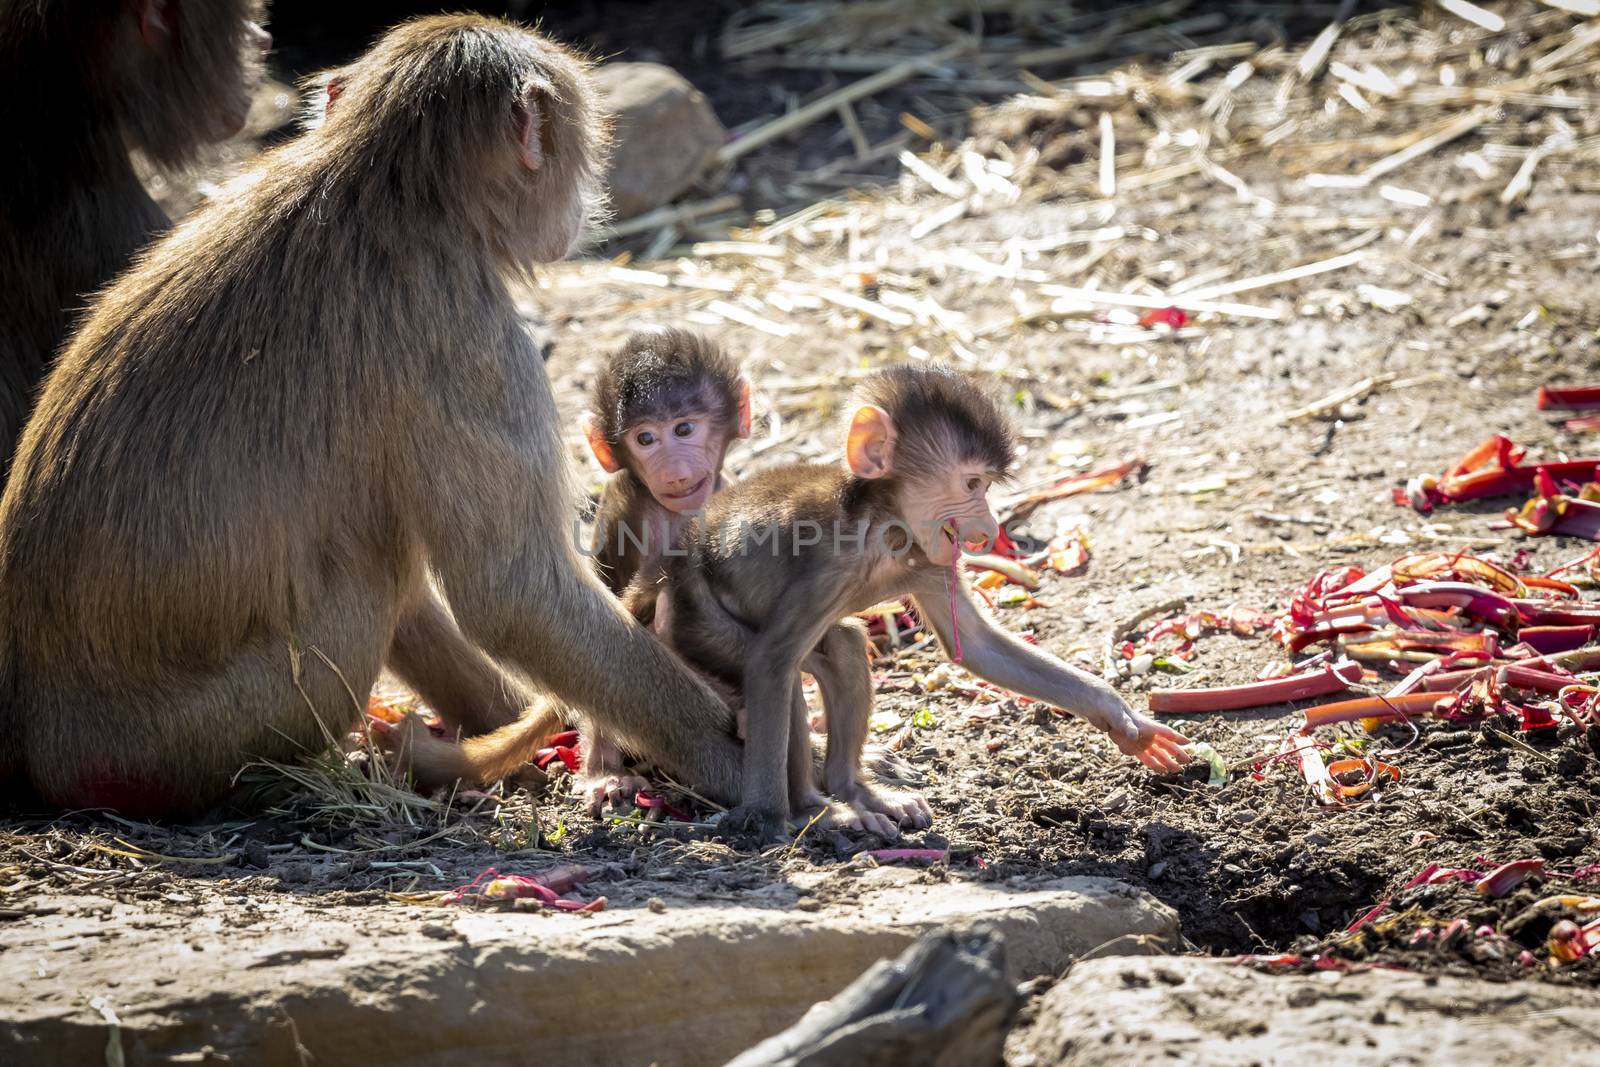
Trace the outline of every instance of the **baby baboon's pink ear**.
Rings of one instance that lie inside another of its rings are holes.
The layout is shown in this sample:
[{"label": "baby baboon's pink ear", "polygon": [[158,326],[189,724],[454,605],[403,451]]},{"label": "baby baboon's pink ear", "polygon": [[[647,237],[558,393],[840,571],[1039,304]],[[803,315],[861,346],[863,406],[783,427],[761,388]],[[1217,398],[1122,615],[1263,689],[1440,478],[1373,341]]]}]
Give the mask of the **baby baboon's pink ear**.
[{"label": "baby baboon's pink ear", "polygon": [[751,431],[750,381],[745,377],[741,375],[737,382],[738,398],[738,418],[736,430],[737,438],[749,438]]},{"label": "baby baboon's pink ear", "polygon": [[892,419],[884,409],[871,405],[863,405],[856,410],[852,417],[846,441],[846,456],[849,467],[859,478],[874,479],[886,476],[891,472],[895,434]]},{"label": "baby baboon's pink ear", "polygon": [[169,0],[142,0],[139,7],[140,36],[147,45],[154,45],[169,40],[172,33],[172,23]]},{"label": "baby baboon's pink ear", "polygon": [[513,131],[519,159],[523,166],[531,172],[539,171],[554,147],[552,133],[546,120],[546,111],[538,91],[534,90],[527,93],[513,108]]},{"label": "baby baboon's pink ear", "polygon": [[622,469],[594,414],[585,413],[580,422],[580,426],[593,455],[602,468],[609,474],[613,474]]}]

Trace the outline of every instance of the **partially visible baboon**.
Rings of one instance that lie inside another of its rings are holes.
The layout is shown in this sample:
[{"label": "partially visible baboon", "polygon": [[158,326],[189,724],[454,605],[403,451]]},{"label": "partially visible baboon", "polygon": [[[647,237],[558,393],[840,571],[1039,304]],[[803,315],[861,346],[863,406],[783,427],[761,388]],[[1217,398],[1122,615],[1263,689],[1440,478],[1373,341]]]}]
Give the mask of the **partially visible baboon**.
[{"label": "partially visible baboon", "polygon": [[265,0],[0,0],[0,97],[7,101],[5,162],[0,167],[0,370],[0,480],[6,470],[41,379],[88,297],[119,272],[168,219],[139,182],[129,158],[130,145],[164,168],[187,164],[203,145],[233,136],[243,127],[269,36],[259,26]]},{"label": "partially visible baboon", "polygon": [[508,23],[463,14],[408,21],[339,73],[325,123],[264,155],[239,183],[148,250],[96,303],[63,354],[24,433],[0,508],[0,774],[23,774],[49,802],[151,813],[186,810],[218,798],[250,757],[292,758],[356,721],[385,657],[404,658],[434,681],[422,693],[456,728],[473,735],[509,720],[515,704],[493,698],[488,658],[527,675],[591,716],[623,744],[721,800],[739,797],[741,755],[727,707],[604,589],[570,538],[576,491],[545,369],[508,293],[506,277],[566,254],[597,201],[603,130],[585,62],[550,40]]}]

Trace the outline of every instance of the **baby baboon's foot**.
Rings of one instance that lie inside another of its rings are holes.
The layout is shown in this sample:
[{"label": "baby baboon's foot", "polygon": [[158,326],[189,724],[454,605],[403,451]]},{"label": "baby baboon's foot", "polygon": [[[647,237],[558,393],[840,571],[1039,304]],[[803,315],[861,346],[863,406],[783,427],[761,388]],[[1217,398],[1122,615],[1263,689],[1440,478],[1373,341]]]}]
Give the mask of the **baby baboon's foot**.
[{"label": "baby baboon's foot", "polygon": [[800,817],[805,820],[803,825],[810,825],[814,819],[817,829],[863,834],[872,834],[889,841],[899,838],[899,830],[892,819],[875,811],[834,802],[825,802],[820,804],[800,809]]},{"label": "baby baboon's foot", "polygon": [[613,808],[627,808],[633,806],[637,793],[650,785],[649,781],[643,777],[626,773],[611,773],[577,778],[575,788],[579,795],[585,798],[592,815],[598,816],[609,806]]},{"label": "baby baboon's foot", "polygon": [[423,717],[410,712],[394,724],[373,717],[368,720],[370,736],[384,756],[385,762],[398,777],[410,776],[415,787],[424,792],[447,785],[461,777],[464,767],[459,743],[435,734]]},{"label": "baby baboon's foot", "polygon": [[928,828],[932,822],[931,809],[919,794],[895,792],[864,784],[858,784],[848,802],[853,808],[876,812],[892,820],[901,828],[915,830]]}]

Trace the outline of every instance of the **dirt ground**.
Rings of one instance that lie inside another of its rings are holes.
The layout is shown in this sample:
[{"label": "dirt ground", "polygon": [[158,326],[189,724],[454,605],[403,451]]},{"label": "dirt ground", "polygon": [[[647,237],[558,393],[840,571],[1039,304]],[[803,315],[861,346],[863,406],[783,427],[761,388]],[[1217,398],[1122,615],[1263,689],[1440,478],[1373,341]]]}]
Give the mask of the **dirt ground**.
[{"label": "dirt ground", "polygon": [[[1548,113],[1512,102],[1468,139],[1417,159],[1384,180],[1432,196],[1427,207],[1397,202],[1373,188],[1306,190],[1305,170],[1355,170],[1388,153],[1399,131],[1382,116],[1346,115],[1300,147],[1229,163],[1254,199],[1199,171],[1099,200],[1068,181],[912,235],[941,200],[909,180],[839,199],[819,217],[840,221],[782,260],[730,256],[630,265],[681,279],[667,288],[592,259],[543,270],[528,314],[554,341],[548,365],[565,416],[576,421],[599,356],[642,322],[684,322],[712,332],[741,359],[759,388],[757,435],[730,458],[734,471],[836,455],[836,418],[853,374],[926,353],[970,366],[1010,399],[1026,449],[1019,485],[1046,484],[1070,471],[1142,456],[1150,466],[1142,481],[1040,507],[1025,528],[1041,540],[1081,523],[1093,547],[1082,574],[1048,574],[1034,606],[999,607],[1003,624],[1094,670],[1116,624],[1175,597],[1191,610],[1239,605],[1270,612],[1326,565],[1378,566],[1411,549],[1468,547],[1504,561],[1526,548],[1535,574],[1580,554],[1585,544],[1564,538],[1524,540],[1490,526],[1510,500],[1446,508],[1427,518],[1390,502],[1391,488],[1422,471],[1439,471],[1493,431],[1507,433],[1538,456],[1593,454],[1600,440],[1568,432],[1532,405],[1538,384],[1596,377],[1600,191],[1587,156],[1547,160],[1523,203],[1499,202],[1518,159],[1489,153],[1492,177],[1461,166],[1459,156],[1486,143],[1535,144]],[[1294,706],[1178,720],[1180,730],[1214,747],[1233,769],[1223,787],[1209,786],[1204,766],[1170,779],[1149,774],[1081,723],[1040,708],[943,685],[932,648],[878,661],[879,742],[897,740],[900,775],[932,803],[934,827],[900,844],[952,851],[925,879],[1020,880],[1093,873],[1140,886],[1179,910],[1186,942],[1168,950],[1213,955],[1318,951],[1426,971],[1600,985],[1600,961],[1528,968],[1467,938],[1410,947],[1418,926],[1460,918],[1497,927],[1568,881],[1536,878],[1506,899],[1486,902],[1469,888],[1432,887],[1405,896],[1395,919],[1351,940],[1337,933],[1427,864],[1484,866],[1532,856],[1565,873],[1600,862],[1598,736],[1568,727],[1506,743],[1495,728],[1386,728],[1376,735],[1402,777],[1356,804],[1324,809],[1286,762],[1248,768],[1301,720]],[[789,903],[794,872],[806,872],[796,908],[852,909],[857,853],[885,843],[816,833],[763,853],[719,841],[709,808],[664,785],[686,823],[642,827],[637,813],[596,820],[557,782],[541,801],[517,791],[401,807],[387,791],[341,801],[282,777],[259,788],[254,806],[215,814],[205,825],[142,825],[94,813],[7,816],[0,824],[0,952],[7,921],[32,922],[64,894],[170,901],[176,915],[206,900],[269,908],[280,923],[335,902],[369,904],[376,924],[415,925],[419,912],[388,894],[457,887],[488,867],[525,873],[574,862],[590,872],[576,897],[639,907],[651,898]],[[1040,314],[1036,284],[930,263],[930,248],[993,257],[1003,243],[1104,226],[1125,230],[1084,267],[1085,242],[1041,253],[1023,267],[1118,292],[1212,275],[1225,281],[1365,248],[1358,265],[1233,298],[1280,310],[1277,321],[1203,315],[1175,334]],[[860,293],[862,270],[961,317],[970,340],[957,345],[922,321],[902,327],[828,303],[784,309],[762,298],[792,278]],[[1131,702],[1153,684],[1232,684],[1285,658],[1270,636],[1200,639],[1194,674],[1124,680]],[[1092,120],[1069,110],[1048,120],[980,119],[977,146],[1061,150],[1060,173],[1071,179]],[[1393,377],[1337,419],[1281,420],[1290,411],[1373,374]],[[725,296],[768,322],[800,326],[785,336],[718,317],[709,302]],[[1402,307],[1358,295],[1363,285],[1410,296]],[[680,281],[733,277],[736,296]],[[1595,112],[1569,111],[1565,119],[1592,136]],[[759,229],[730,236],[772,243]]]}]

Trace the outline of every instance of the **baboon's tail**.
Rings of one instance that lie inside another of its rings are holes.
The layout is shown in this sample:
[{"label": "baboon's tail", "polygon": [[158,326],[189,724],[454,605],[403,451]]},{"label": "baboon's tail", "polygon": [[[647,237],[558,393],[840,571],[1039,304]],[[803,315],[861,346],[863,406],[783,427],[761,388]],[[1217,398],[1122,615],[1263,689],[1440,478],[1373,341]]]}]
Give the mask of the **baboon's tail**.
[{"label": "baboon's tail", "polygon": [[479,787],[525,771],[550,740],[563,729],[567,709],[558,702],[544,699],[534,706],[527,715],[492,732],[454,742],[432,737],[419,723],[400,744],[416,782],[420,788],[431,789],[459,780]]}]

